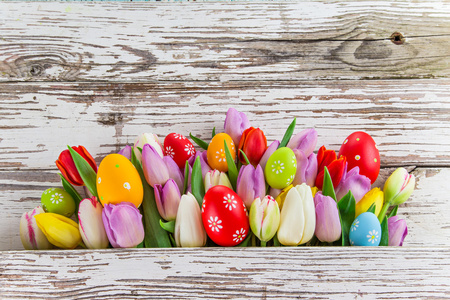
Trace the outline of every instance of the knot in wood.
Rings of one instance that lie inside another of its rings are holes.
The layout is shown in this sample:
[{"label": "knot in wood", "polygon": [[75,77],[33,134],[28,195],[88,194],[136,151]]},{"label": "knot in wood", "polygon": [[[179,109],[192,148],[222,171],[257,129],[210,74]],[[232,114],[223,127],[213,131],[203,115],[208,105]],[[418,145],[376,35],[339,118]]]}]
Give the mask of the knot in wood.
[{"label": "knot in wood", "polygon": [[403,44],[405,40],[405,37],[399,32],[394,32],[390,37],[391,40],[394,44],[399,45]]},{"label": "knot in wood", "polygon": [[42,73],[43,69],[44,68],[40,65],[36,64],[30,67],[30,71],[29,71],[32,77],[33,76],[38,76]]}]

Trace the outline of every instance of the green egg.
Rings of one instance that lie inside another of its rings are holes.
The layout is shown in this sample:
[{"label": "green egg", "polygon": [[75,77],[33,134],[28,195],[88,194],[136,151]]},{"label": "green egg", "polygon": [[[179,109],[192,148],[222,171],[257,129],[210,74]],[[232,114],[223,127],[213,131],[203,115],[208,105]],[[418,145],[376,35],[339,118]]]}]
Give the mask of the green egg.
[{"label": "green egg", "polygon": [[75,202],[73,198],[64,190],[59,188],[50,188],[43,192],[41,197],[41,201],[42,207],[45,212],[49,212],[59,214],[67,217],[71,217],[75,211]]},{"label": "green egg", "polygon": [[295,155],[293,151],[289,148],[285,147],[281,147],[274,152],[269,158],[266,164],[264,173],[266,178],[267,183],[273,188],[282,189],[286,187],[293,182],[296,172],[297,168],[297,164]]}]

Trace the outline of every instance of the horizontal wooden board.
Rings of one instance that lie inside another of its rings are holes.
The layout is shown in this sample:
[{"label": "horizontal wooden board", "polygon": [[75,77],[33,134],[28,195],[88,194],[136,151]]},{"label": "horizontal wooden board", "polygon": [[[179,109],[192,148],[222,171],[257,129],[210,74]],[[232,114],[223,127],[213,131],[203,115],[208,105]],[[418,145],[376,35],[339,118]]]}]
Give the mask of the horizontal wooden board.
[{"label": "horizontal wooden board", "polygon": [[205,80],[209,81],[260,80],[415,78],[449,77],[450,72],[450,3],[439,1],[432,2],[388,1],[321,1],[291,3],[180,3],[176,4],[134,3],[90,3],[0,2],[2,26],[0,45],[0,81],[94,81]]}]

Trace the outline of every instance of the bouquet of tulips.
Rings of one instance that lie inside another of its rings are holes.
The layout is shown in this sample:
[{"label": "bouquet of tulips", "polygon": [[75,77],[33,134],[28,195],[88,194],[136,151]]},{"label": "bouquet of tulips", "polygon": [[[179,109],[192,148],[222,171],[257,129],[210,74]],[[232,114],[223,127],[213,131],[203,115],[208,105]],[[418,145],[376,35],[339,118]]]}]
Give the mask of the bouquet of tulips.
[{"label": "bouquet of tulips", "polygon": [[61,153],[55,164],[61,172],[62,188],[49,188],[41,195],[41,205],[23,215],[20,222],[20,236],[25,249],[50,249],[56,247],[70,250],[79,247],[94,249],[102,248],[236,246],[279,246],[318,245],[401,246],[407,233],[406,222],[396,216],[398,206],[410,198],[416,179],[403,168],[396,169],[385,182],[383,190],[371,187],[377,178],[380,170],[380,156],[373,138],[365,132],[354,132],[344,140],[338,153],[323,146],[315,153],[318,135],[315,129],[306,129],[294,134],[296,119],[291,123],[281,141],[275,140],[268,146],[265,134],[261,129],[252,127],[246,115],[230,107],[226,115],[223,133],[216,133],[214,127],[209,143],[190,134],[190,138],[203,150],[196,149],[189,139],[179,133],[169,133],[161,143],[156,135],[146,133],[138,136],[133,146],[127,146],[119,152],[105,156],[98,167],[92,156],[83,146],[71,147]]}]

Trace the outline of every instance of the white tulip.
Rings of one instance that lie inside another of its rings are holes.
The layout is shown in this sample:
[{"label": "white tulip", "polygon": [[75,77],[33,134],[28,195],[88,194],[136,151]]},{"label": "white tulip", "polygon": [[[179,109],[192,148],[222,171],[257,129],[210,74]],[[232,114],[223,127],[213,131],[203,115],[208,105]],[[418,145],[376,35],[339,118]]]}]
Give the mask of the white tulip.
[{"label": "white tulip", "polygon": [[200,208],[198,202],[192,194],[188,192],[186,195],[182,195],[178,209],[175,225],[175,229],[174,234],[177,247],[201,247],[205,245],[207,237],[206,232],[203,225]]}]

